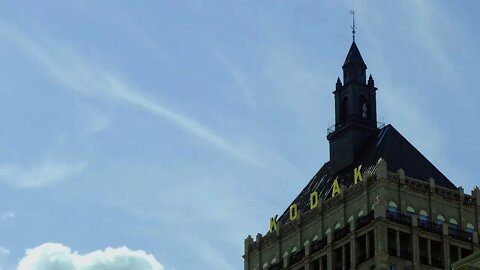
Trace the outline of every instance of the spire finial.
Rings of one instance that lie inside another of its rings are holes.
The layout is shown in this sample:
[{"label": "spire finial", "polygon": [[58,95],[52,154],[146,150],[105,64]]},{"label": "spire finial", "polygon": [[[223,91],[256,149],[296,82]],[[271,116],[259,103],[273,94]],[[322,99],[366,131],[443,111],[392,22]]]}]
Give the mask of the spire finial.
[{"label": "spire finial", "polygon": [[350,10],[350,14],[352,15],[353,22],[351,28],[352,29],[352,33],[353,41],[355,41],[355,31],[356,33],[355,28],[356,30],[355,21],[355,14],[354,10]]}]

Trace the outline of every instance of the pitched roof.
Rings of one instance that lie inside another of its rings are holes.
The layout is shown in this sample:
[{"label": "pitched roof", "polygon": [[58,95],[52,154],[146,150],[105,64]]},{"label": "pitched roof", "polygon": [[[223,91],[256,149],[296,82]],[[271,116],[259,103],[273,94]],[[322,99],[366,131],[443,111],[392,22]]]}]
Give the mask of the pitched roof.
[{"label": "pitched roof", "polygon": [[343,66],[345,66],[349,64],[357,64],[361,65],[366,66],[365,62],[364,62],[359,50],[355,42],[356,41],[353,41],[346,58]]},{"label": "pitched roof", "polygon": [[[298,208],[301,212],[305,212],[309,210],[309,199],[312,192],[317,191],[321,198],[326,199],[331,197],[332,187],[334,181],[338,176],[338,183],[347,187],[353,184],[353,170],[360,165],[362,165],[361,173],[374,173],[376,169],[376,163],[381,158],[387,162],[389,171],[396,171],[401,168],[405,171],[405,175],[422,181],[428,182],[430,177],[435,178],[435,184],[450,189],[457,189],[455,185],[446,177],[424,156],[390,124],[381,129],[366,142],[359,159],[355,163],[334,175],[331,175],[331,165],[330,161],[325,163],[302,191],[292,203],[296,203]],[[289,219],[289,209],[288,207],[277,222],[284,225]]]}]

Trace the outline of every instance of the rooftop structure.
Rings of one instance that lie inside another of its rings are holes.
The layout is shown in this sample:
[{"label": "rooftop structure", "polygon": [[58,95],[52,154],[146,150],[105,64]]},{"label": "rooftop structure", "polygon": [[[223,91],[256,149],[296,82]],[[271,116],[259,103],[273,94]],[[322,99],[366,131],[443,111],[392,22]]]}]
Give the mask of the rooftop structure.
[{"label": "rooftop structure", "polygon": [[451,269],[451,264],[479,250],[478,231],[480,227],[480,191],[477,187],[469,194],[465,194],[462,187],[457,187],[391,125],[385,125],[377,122],[376,103],[376,87],[372,76],[366,77],[367,67],[354,40],[343,65],[343,84],[339,77],[333,92],[335,100],[335,123],[327,132],[327,138],[330,144],[330,160],[323,165],[282,215],[270,218],[269,232],[264,236],[258,233],[254,240],[250,235],[245,240],[244,270],[282,269],[307,270],[358,269]]}]

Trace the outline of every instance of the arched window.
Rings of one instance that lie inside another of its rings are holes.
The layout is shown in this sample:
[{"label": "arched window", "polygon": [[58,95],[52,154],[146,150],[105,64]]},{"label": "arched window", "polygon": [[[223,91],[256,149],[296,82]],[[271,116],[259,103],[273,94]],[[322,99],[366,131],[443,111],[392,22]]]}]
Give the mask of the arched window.
[{"label": "arched window", "polygon": [[354,217],[352,216],[350,216],[347,221],[349,223],[353,221]]},{"label": "arched window", "polygon": [[449,232],[448,230],[449,235],[456,236],[458,236],[460,232],[459,232],[458,228],[459,229],[457,221],[453,218],[450,218],[449,223]]},{"label": "arched window", "polygon": [[428,213],[424,210],[423,209],[419,211],[419,224],[422,228],[423,227],[427,226],[428,220]]},{"label": "arched window", "polygon": [[263,265],[263,269],[267,269],[268,268],[268,264],[266,261]]},{"label": "arched window", "polygon": [[458,229],[458,225],[457,221],[453,218],[450,218],[449,223],[449,227],[454,229]]},{"label": "arched window", "polygon": [[410,206],[408,206],[406,210],[406,214],[411,216],[412,215],[416,213],[414,208]]},{"label": "arched window", "polygon": [[437,214],[436,222],[437,224],[441,224],[445,223],[445,219],[444,216],[439,214],[438,216]]},{"label": "arched window", "polygon": [[369,119],[369,114],[370,114],[369,110],[369,106],[366,97],[363,95],[361,95],[359,101],[359,107],[358,105],[359,112],[359,116],[363,119]]},{"label": "arched window", "polygon": [[276,257],[273,257],[271,261],[271,263],[272,265],[276,263],[277,261]]},{"label": "arched window", "polygon": [[340,223],[336,223],[334,229],[337,230],[341,228],[341,224]]},{"label": "arched window", "polygon": [[326,235],[331,233],[331,229],[329,228],[328,227],[325,231],[325,233]]},{"label": "arched window", "polygon": [[314,235],[313,240],[312,238],[312,242],[317,241],[319,239],[318,235]]},{"label": "arched window", "polygon": [[291,253],[293,254],[294,253],[297,251],[297,247],[295,245],[292,249]]},{"label": "arched window", "polygon": [[358,213],[357,217],[360,217],[364,215],[363,209],[362,211],[361,209]]},{"label": "arched window", "polygon": [[343,123],[347,120],[349,112],[348,105],[348,97],[344,97],[342,100],[341,107],[341,112],[340,117],[341,123]]},{"label": "arched window", "polygon": [[391,201],[390,201],[388,205],[388,209],[391,213],[392,212],[396,213],[398,211],[397,204],[395,202]]},{"label": "arched window", "polygon": [[467,223],[465,231],[471,234],[472,233],[473,233],[475,229],[473,224],[469,223]]}]

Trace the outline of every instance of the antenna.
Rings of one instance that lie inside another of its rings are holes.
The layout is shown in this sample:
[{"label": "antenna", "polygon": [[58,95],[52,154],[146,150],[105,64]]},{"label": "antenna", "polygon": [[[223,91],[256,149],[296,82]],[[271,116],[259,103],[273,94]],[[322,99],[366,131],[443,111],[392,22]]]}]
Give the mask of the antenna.
[{"label": "antenna", "polygon": [[350,12],[349,12],[352,16],[353,22],[351,27],[352,31],[353,42],[354,40],[355,42],[355,32],[356,34],[355,28],[356,30],[355,21],[355,14],[354,10],[350,10]]}]

